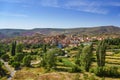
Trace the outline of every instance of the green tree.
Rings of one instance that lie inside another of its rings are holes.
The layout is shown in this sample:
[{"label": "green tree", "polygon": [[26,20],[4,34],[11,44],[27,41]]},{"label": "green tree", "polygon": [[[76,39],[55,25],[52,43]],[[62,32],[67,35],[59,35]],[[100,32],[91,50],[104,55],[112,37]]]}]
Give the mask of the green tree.
[{"label": "green tree", "polygon": [[43,52],[46,53],[47,51],[47,47],[45,43],[43,46]]},{"label": "green tree", "polygon": [[0,78],[2,75],[2,71],[1,70],[4,70],[2,69],[2,65],[3,65],[1,61],[0,61]]},{"label": "green tree", "polygon": [[23,58],[23,62],[24,66],[30,67],[31,61],[31,57],[32,56],[28,55]]},{"label": "green tree", "polygon": [[82,52],[82,48],[79,48],[79,50],[75,58],[75,64],[79,66],[80,66],[80,56]]},{"label": "green tree", "polygon": [[9,51],[9,47],[8,44],[4,44],[0,43],[0,57],[4,54]]},{"label": "green tree", "polygon": [[99,42],[96,52],[97,59],[97,63],[100,68],[101,67],[105,66],[105,62],[106,50],[106,44],[105,40]]},{"label": "green tree", "polygon": [[24,56],[24,54],[22,53],[17,53],[14,57],[14,61],[22,62],[21,61],[23,60]]},{"label": "green tree", "polygon": [[16,52],[21,53],[23,52],[23,44],[19,43],[18,45],[17,43]]},{"label": "green tree", "polygon": [[55,49],[53,50],[51,50],[44,54],[44,55],[41,62],[41,66],[42,66],[48,69],[48,70],[55,67],[56,65],[56,54],[60,52],[56,52],[58,51]]},{"label": "green tree", "polygon": [[0,79],[1,77],[6,75],[6,71],[2,68],[3,64],[0,60]]},{"label": "green tree", "polygon": [[11,45],[11,56],[14,56],[16,52],[16,41],[13,41]]},{"label": "green tree", "polygon": [[2,65],[3,65],[1,61],[0,62],[0,71],[2,67]]},{"label": "green tree", "polygon": [[80,57],[80,64],[82,69],[88,71],[89,71],[90,66],[91,66],[93,54],[92,52],[93,50],[93,45],[91,44],[92,45],[85,46],[82,51],[82,53]]}]

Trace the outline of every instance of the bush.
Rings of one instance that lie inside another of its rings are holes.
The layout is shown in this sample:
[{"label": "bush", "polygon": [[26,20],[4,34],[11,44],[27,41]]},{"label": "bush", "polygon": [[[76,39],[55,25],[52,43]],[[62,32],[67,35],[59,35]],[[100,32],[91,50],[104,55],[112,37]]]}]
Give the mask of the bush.
[{"label": "bush", "polygon": [[1,77],[5,76],[7,72],[6,71],[3,67],[3,64],[0,60],[0,80],[1,80]]},{"label": "bush", "polygon": [[120,77],[120,73],[118,71],[118,67],[112,66],[110,67],[98,67],[94,69],[94,73],[98,76],[103,77]]},{"label": "bush", "polygon": [[29,67],[30,67],[31,61],[31,57],[32,56],[28,55],[23,58],[23,62],[24,66]]},{"label": "bush", "polygon": [[9,61],[9,55],[7,54],[5,54],[0,57],[5,61]]},{"label": "bush", "polygon": [[14,62],[14,59],[10,59],[8,62],[9,66],[10,65]]},{"label": "bush", "polygon": [[113,50],[114,54],[116,54],[120,53],[120,50]]},{"label": "bush", "polygon": [[38,51],[36,49],[35,51],[31,51],[30,55],[37,55]]},{"label": "bush", "polygon": [[72,47],[71,50],[77,50],[79,48],[75,47]]},{"label": "bush", "polygon": [[72,69],[71,73],[72,72],[81,72],[81,70],[79,66],[73,66]]},{"label": "bush", "polygon": [[90,68],[89,71],[90,73],[94,73],[95,69],[96,68]]},{"label": "bush", "polygon": [[16,68],[14,69],[19,69],[20,65],[20,63],[18,62],[13,62],[12,65],[12,67]]},{"label": "bush", "polygon": [[19,53],[14,56],[14,61],[16,61],[21,62],[23,59],[25,55],[23,53]]}]

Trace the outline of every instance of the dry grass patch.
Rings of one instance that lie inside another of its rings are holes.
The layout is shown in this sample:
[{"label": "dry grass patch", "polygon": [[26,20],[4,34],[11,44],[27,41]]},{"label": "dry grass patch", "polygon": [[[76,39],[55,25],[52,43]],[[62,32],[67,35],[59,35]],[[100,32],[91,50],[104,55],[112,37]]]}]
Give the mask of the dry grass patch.
[{"label": "dry grass patch", "polygon": [[44,73],[46,71],[42,68],[24,68],[21,70],[17,71],[13,79],[14,80],[36,80],[36,79],[39,75]]},{"label": "dry grass patch", "polygon": [[55,72],[51,73],[47,73],[39,76],[37,80],[74,80],[75,73],[71,73],[63,72]]}]

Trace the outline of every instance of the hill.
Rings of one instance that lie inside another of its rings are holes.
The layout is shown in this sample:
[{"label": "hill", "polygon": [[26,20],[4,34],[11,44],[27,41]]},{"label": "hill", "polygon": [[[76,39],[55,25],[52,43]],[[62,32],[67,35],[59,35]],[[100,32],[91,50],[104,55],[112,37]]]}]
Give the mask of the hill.
[{"label": "hill", "polygon": [[68,35],[66,34],[74,34],[85,35],[83,34],[88,35],[92,35],[107,34],[120,34],[120,27],[112,26],[100,26],[98,27],[83,28],[76,28],[64,29],[50,28],[37,28],[29,30],[19,29],[0,29],[0,38],[6,38],[20,36],[29,36],[33,35],[37,33],[38,34],[51,35],[64,34]]}]

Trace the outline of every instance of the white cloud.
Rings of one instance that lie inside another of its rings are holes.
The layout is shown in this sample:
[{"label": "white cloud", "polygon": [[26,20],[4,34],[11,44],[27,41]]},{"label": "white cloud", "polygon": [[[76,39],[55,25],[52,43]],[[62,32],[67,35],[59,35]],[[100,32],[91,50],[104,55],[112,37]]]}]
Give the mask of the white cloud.
[{"label": "white cloud", "polygon": [[23,14],[11,13],[4,12],[0,12],[1,17],[2,16],[15,17],[29,17],[27,15]]},{"label": "white cloud", "polygon": [[46,7],[54,7],[59,8],[70,9],[79,11],[93,13],[102,14],[106,14],[110,12],[111,10],[107,7],[112,6],[118,7],[120,6],[120,2],[116,2],[112,0],[107,1],[109,0],[0,0],[1,1],[11,2],[18,3],[26,3],[26,5],[24,7],[32,6],[29,4],[40,5]]},{"label": "white cloud", "polygon": [[108,10],[107,10],[100,6],[102,6],[102,3],[99,2],[99,3],[95,1],[94,2],[90,2],[81,0],[73,0],[75,1],[71,0],[69,1],[65,4],[64,8],[72,9],[80,11],[94,13],[103,14],[107,14],[108,12]]},{"label": "white cloud", "polygon": [[117,15],[120,17],[120,14]]},{"label": "white cloud", "polygon": [[98,8],[96,7],[87,7],[89,8],[82,9],[80,10],[87,12],[94,13],[103,14],[107,14],[109,12],[107,10]]},{"label": "white cloud", "polygon": [[79,1],[74,0],[76,1],[69,0],[71,1],[69,1],[64,5],[69,7],[70,6],[86,6],[87,4],[87,3]]},{"label": "white cloud", "polygon": [[42,6],[53,7],[59,7],[58,2],[58,0],[41,0],[41,4]]},{"label": "white cloud", "polygon": [[16,3],[18,4],[21,3],[30,4],[37,3],[37,0],[0,0],[0,2],[13,3],[17,4]]},{"label": "white cloud", "polygon": [[110,2],[106,4],[109,6],[113,6],[120,7],[120,2]]},{"label": "white cloud", "polygon": [[61,0],[41,0],[40,5],[44,6],[45,7],[57,7],[67,9],[71,9],[84,12],[94,13],[103,14],[107,14],[108,12],[109,11],[105,9],[100,6],[103,4],[97,1],[92,1],[92,2],[85,0],[66,0],[61,3]]},{"label": "white cloud", "polygon": [[25,1],[23,0],[0,0],[0,1],[4,2],[13,3],[20,3]]}]

